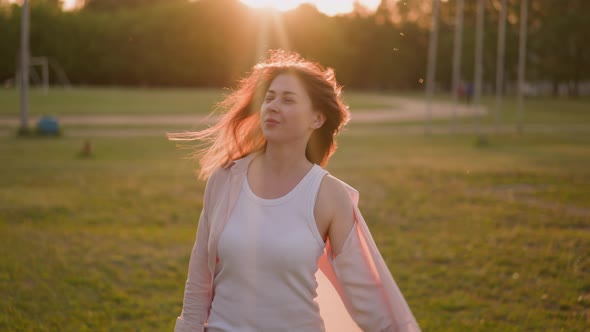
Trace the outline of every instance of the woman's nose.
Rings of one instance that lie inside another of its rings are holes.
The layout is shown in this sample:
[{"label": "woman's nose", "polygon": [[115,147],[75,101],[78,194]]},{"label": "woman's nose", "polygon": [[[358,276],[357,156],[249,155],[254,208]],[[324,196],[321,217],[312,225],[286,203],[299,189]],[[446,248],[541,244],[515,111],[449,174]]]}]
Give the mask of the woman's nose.
[{"label": "woman's nose", "polygon": [[278,104],[277,99],[274,99],[267,103],[267,111],[272,112],[278,112],[279,108]]}]

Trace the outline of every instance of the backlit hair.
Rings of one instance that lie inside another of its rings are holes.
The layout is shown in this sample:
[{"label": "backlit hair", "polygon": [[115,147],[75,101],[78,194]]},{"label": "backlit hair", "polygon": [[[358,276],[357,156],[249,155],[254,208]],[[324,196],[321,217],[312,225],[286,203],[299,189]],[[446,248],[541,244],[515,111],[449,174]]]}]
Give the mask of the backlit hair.
[{"label": "backlit hair", "polygon": [[349,112],[341,98],[341,87],[337,84],[333,70],[329,68],[325,69],[317,63],[305,59],[297,53],[274,49],[267,60],[256,65],[247,77],[239,81],[239,87],[217,105],[217,110],[222,113],[220,120],[209,128],[199,131],[167,134],[170,140],[183,141],[196,141],[200,142],[192,156],[198,159],[201,167],[199,177],[205,180],[218,168],[226,165],[232,161],[246,156],[255,151],[263,150],[267,144],[260,127],[260,109],[265,95],[272,81],[280,74],[286,73],[295,75],[302,83],[312,102],[313,109],[324,114],[325,118],[324,124],[313,132],[306,147],[306,156],[309,161],[324,167],[336,149],[335,136],[349,120]]}]

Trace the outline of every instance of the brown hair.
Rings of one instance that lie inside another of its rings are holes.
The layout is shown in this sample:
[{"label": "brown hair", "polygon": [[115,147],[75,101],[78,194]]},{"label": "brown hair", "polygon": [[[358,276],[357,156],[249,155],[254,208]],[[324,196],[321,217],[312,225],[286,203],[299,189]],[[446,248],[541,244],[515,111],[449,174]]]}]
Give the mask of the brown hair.
[{"label": "brown hair", "polygon": [[323,125],[312,133],[306,148],[306,157],[310,162],[325,166],[336,149],[335,136],[349,120],[349,112],[341,98],[341,87],[337,84],[333,70],[329,68],[325,69],[317,63],[305,59],[297,53],[274,49],[267,60],[256,65],[247,77],[239,81],[239,87],[217,105],[217,110],[223,112],[220,120],[212,126],[200,131],[168,134],[169,140],[184,141],[197,141],[203,142],[192,155],[199,160],[201,167],[199,175],[202,179],[209,177],[216,168],[226,165],[233,160],[241,158],[255,151],[264,149],[266,142],[260,128],[260,109],[265,94],[273,79],[280,74],[287,73],[292,74],[300,79],[310,97],[314,110],[323,113],[326,119]]}]

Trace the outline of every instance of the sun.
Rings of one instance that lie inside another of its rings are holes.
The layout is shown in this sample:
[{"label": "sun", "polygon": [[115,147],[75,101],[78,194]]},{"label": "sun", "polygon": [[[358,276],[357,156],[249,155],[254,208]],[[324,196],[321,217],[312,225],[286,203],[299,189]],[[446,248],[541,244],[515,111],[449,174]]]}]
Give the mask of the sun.
[{"label": "sun", "polygon": [[348,13],[352,11],[354,7],[354,2],[357,1],[361,4],[369,9],[374,10],[379,4],[381,0],[239,0],[243,3],[254,8],[270,8],[282,11],[287,11],[296,8],[302,4],[307,3],[315,5],[318,10],[326,14],[331,16],[344,13]]},{"label": "sun", "polygon": [[81,5],[79,0],[62,0],[62,6],[64,10],[73,10],[77,8]]}]

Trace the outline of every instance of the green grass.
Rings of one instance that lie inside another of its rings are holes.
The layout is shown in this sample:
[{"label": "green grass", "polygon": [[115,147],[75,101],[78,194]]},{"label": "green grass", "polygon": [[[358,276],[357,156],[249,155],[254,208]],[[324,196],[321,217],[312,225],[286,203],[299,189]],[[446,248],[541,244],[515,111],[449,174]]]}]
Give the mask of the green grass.
[{"label": "green grass", "polygon": [[[32,89],[30,95],[30,114],[35,116],[48,115],[56,116],[63,115],[127,114],[200,114],[205,115],[211,113],[216,103],[220,101],[230,91],[219,89],[180,89],[112,88],[75,88],[68,90],[58,88],[49,90],[46,95],[41,89]],[[345,100],[353,110],[392,108],[396,108],[386,95],[363,93],[353,91],[345,93]],[[12,89],[0,89],[0,116],[12,116],[17,117],[19,113],[19,97],[18,90]]]},{"label": "green grass", "polygon": [[[522,114],[522,124],[561,124],[565,125],[580,124],[590,124],[590,99],[581,97],[580,99],[564,99],[545,97],[540,97],[536,98],[528,98],[524,100]],[[516,124],[518,121],[518,106],[517,99],[513,97],[504,98],[504,99],[498,115],[498,122],[504,124]],[[482,104],[488,109],[488,114],[481,118],[481,123],[490,125],[494,124],[495,118],[495,99],[490,96],[482,98]],[[461,119],[460,123],[471,123],[473,119]]]},{"label": "green grass", "polygon": [[389,266],[403,289],[424,330],[445,331],[583,331],[588,322],[590,279],[590,259],[588,251],[590,219],[590,195],[587,188],[590,183],[590,137],[564,134],[494,137],[492,145],[479,149],[466,137],[440,136],[430,138],[411,136],[385,136],[357,137],[343,140],[341,153],[333,160],[334,173],[340,173],[363,192],[362,207]]},{"label": "green grass", "polygon": [[344,103],[348,105],[351,112],[360,112],[378,109],[379,110],[386,109],[395,111],[399,106],[394,98],[395,94],[380,92],[374,92],[352,91],[344,90],[343,97]]},{"label": "green grass", "polygon": [[[209,114],[214,106],[222,97],[225,91],[212,89],[175,89],[111,88],[74,88],[69,90],[59,89],[52,89],[45,95],[42,90],[32,88],[30,96],[30,115],[53,115],[118,114]],[[19,108],[19,97],[18,90],[10,89],[0,89],[0,116],[18,116]]]},{"label": "green grass", "polygon": [[[478,147],[471,136],[436,135],[430,136],[393,134],[366,126],[349,128],[340,139],[340,147],[327,169],[361,191],[361,208],[384,257],[424,331],[585,331],[590,321],[590,132],[491,136],[489,146]],[[0,323],[0,331],[170,331],[181,308],[189,256],[193,244],[204,184],[194,176],[194,164],[184,159],[188,152],[161,138],[93,138],[94,158],[77,158],[84,139],[66,136],[60,139],[20,139],[0,136]]]},{"label": "green grass", "polygon": [[[563,98],[556,98],[545,96],[539,97],[525,97],[523,100],[523,107],[521,116],[521,120],[524,125],[529,124],[548,124],[553,125],[590,124],[590,98],[586,96],[575,99]],[[501,106],[498,112],[498,124],[511,125],[518,123],[518,102],[515,96],[510,95],[503,97]],[[487,109],[488,114],[479,118],[480,123],[484,125],[493,125],[496,120],[496,103],[494,95],[483,95],[480,103]],[[415,99],[426,100],[424,93],[418,92],[400,92],[393,95]],[[448,94],[438,94],[433,97],[433,102],[439,102],[452,103],[452,97]],[[457,124],[473,124],[473,118],[457,118]],[[446,119],[441,120],[434,120],[433,123],[443,124],[450,121]],[[461,105],[467,105],[462,100]]]}]

